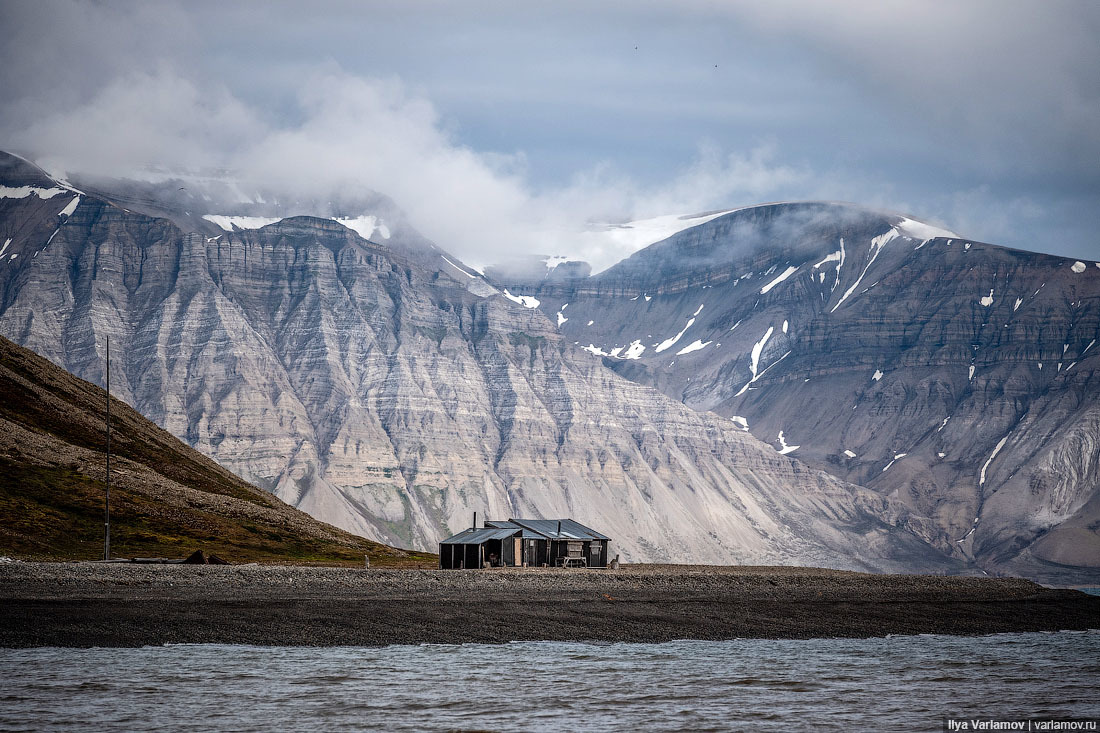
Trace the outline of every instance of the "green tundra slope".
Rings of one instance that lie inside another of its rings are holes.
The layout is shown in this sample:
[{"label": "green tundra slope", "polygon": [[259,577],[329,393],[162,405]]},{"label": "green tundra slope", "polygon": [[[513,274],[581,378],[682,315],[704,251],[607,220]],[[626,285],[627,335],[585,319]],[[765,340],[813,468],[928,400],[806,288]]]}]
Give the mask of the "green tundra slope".
[{"label": "green tundra slope", "polygon": [[[233,562],[271,562],[360,564],[367,554],[375,565],[435,564],[435,556],[407,552],[361,538],[315,520],[259,488],[254,487],[170,435],[118,399],[112,400],[112,556],[117,557],[181,557],[199,548]],[[32,352],[0,336],[0,554],[25,559],[82,560],[102,558],[105,481],[105,391],[78,378]]]}]

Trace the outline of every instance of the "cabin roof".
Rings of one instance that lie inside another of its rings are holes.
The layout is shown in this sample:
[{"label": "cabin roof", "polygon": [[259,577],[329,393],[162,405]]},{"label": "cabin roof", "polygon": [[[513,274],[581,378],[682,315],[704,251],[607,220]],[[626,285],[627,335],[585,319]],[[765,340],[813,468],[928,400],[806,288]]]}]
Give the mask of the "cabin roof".
[{"label": "cabin roof", "polygon": [[[509,519],[508,523],[534,532],[541,536],[549,539],[610,540],[610,538],[571,519]],[[503,524],[502,521],[495,524]],[[560,523],[560,535],[558,529]]]},{"label": "cabin roof", "polygon": [[488,527],[477,529],[468,529],[449,538],[442,540],[440,544],[481,544],[489,540],[504,539],[516,535],[519,529],[515,527],[503,528]]},{"label": "cabin roof", "polygon": [[488,541],[518,536],[524,539],[575,540],[585,541],[600,540],[610,540],[610,538],[570,519],[511,519],[507,520],[487,520],[484,528],[470,528],[441,541],[440,544],[481,544]]}]

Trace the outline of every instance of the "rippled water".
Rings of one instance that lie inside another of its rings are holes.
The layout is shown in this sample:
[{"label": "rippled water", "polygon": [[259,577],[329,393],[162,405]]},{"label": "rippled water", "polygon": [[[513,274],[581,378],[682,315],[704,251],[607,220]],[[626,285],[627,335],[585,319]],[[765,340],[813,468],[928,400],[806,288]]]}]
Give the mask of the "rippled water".
[{"label": "rippled water", "polygon": [[516,643],[501,645],[447,645],[319,648],[189,645],[124,649],[64,649],[0,650],[0,730],[230,730],[247,731],[356,729],[393,731],[410,730],[787,730],[791,728],[897,730],[941,730],[944,716],[1057,717],[1100,717],[1100,632],[1051,634],[1005,634],[982,637],[915,636],[880,639],[686,641],[655,644]]}]

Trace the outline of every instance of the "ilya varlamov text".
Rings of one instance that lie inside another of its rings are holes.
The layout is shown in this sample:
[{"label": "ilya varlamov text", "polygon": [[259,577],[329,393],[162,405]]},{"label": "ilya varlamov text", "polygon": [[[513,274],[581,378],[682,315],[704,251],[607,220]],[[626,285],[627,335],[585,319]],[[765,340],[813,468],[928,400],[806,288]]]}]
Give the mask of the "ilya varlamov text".
[{"label": "ilya varlamov text", "polygon": [[945,730],[950,731],[1097,731],[1097,720],[1070,720],[1036,719],[1002,720],[992,719],[945,719]]}]

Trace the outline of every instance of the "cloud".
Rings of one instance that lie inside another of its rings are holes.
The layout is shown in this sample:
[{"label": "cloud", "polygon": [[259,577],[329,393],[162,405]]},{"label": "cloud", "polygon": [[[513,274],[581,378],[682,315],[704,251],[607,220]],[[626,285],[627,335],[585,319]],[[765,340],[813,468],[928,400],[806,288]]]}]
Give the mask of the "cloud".
[{"label": "cloud", "polygon": [[14,30],[0,49],[0,146],[29,154],[67,172],[127,175],[152,166],[180,170],[225,169],[300,198],[319,198],[332,191],[374,190],[392,197],[421,232],[477,266],[520,251],[586,256],[598,269],[630,252],[624,244],[577,236],[601,223],[703,211],[779,199],[823,198],[855,201],[933,219],[971,237],[1094,257],[1100,220],[1100,125],[1100,50],[1100,4],[989,0],[931,4],[918,0],[856,2],[696,0],[599,4],[564,1],[553,10],[482,0],[465,3],[333,2],[323,13],[273,0],[268,14],[285,19],[258,30],[256,7],[205,2],[142,4],[45,0],[0,4],[0,23]]},{"label": "cloud", "polygon": [[799,180],[805,173],[773,163],[774,145],[762,145],[746,154],[724,153],[712,145],[701,148],[698,158],[668,183],[649,188],[602,165],[579,173],[568,185],[536,193],[525,179],[523,155],[483,154],[462,145],[447,131],[431,101],[408,93],[400,81],[366,79],[339,72],[319,71],[305,80],[297,91],[295,112],[274,123],[221,85],[201,86],[163,67],[154,73],[130,73],[107,85],[89,102],[50,117],[14,136],[16,146],[41,153],[38,161],[54,172],[131,177],[149,177],[151,166],[159,172],[221,169],[291,200],[321,199],[350,189],[378,191],[392,198],[421,232],[475,266],[483,266],[523,251],[586,257],[599,269],[630,253],[619,246],[603,246],[577,237],[595,222],[617,221],[660,213],[692,213],[736,200],[751,201]]},{"label": "cloud", "polygon": [[12,135],[13,146],[37,153],[38,161],[50,170],[120,176],[134,175],[150,166],[189,170],[225,166],[242,146],[269,133],[256,114],[223,88],[204,89],[166,69],[153,73],[128,73],[111,82],[92,99],[71,109],[55,113]]},{"label": "cloud", "polygon": [[1042,0],[972,0],[955,3],[900,0],[873,3],[806,0],[775,0],[771,2],[699,3],[705,9],[729,14],[773,37],[799,40],[816,54],[825,71],[855,81],[877,98],[889,101],[890,112],[908,139],[917,128],[928,134],[933,145],[966,152],[958,164],[1001,174],[1072,177],[1097,183],[1096,159],[1100,158],[1100,100],[1100,46],[1095,42],[1100,29],[1100,5],[1090,0],[1069,0],[1053,3]]}]

